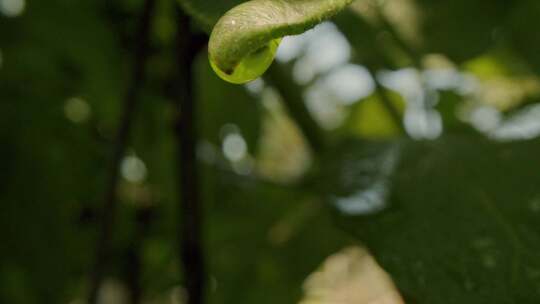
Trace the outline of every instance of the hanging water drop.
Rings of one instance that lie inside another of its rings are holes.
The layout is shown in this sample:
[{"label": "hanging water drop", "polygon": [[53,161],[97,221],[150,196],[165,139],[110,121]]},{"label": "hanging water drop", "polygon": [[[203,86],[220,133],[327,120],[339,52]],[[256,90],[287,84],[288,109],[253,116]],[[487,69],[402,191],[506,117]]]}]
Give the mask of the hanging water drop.
[{"label": "hanging water drop", "polygon": [[301,34],[327,19],[332,17],[350,4],[354,0],[312,0],[308,1],[286,0],[253,0],[243,2],[228,11],[214,24],[208,44],[208,51],[210,63],[215,72],[224,80],[236,84],[243,84],[259,78],[269,67],[273,61],[282,37]]},{"label": "hanging water drop", "polygon": [[210,63],[213,69],[219,77],[226,81],[236,84],[243,84],[254,80],[261,76],[269,67],[273,61],[281,40],[282,39],[275,39],[270,41],[267,45],[252,53],[242,59],[235,68],[225,71],[219,68],[217,64],[210,57]]}]

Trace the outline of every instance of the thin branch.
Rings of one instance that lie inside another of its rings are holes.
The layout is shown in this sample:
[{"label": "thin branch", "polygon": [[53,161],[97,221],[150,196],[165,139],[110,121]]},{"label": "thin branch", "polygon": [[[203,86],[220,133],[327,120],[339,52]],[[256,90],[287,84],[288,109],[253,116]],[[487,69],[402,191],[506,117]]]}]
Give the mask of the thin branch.
[{"label": "thin branch", "polygon": [[142,240],[137,238],[140,236],[136,236],[132,243],[127,250],[125,256],[125,267],[124,271],[125,275],[125,281],[127,286],[128,292],[128,303],[133,304],[140,304],[142,299],[141,274],[142,267],[141,258],[141,254],[140,252],[141,248],[140,243]]},{"label": "thin branch", "polygon": [[138,209],[136,213],[135,224],[136,222],[135,231],[131,243],[126,250],[125,259],[125,267],[124,271],[125,275],[125,281],[127,285],[129,294],[129,304],[138,304],[142,303],[143,289],[141,285],[142,263],[141,252],[143,243],[146,236],[153,217],[153,208],[149,206],[143,206]]},{"label": "thin branch", "polygon": [[286,107],[289,113],[296,123],[304,135],[314,152],[320,152],[326,147],[322,136],[323,132],[306,107],[304,102],[303,91],[294,81],[290,75],[289,71],[285,71],[285,67],[281,66],[277,63],[274,63],[270,68],[265,78],[271,85],[275,87],[281,96]]},{"label": "thin branch", "polygon": [[101,224],[96,246],[95,261],[90,279],[89,304],[95,304],[97,301],[99,288],[102,282],[108,260],[117,206],[117,201],[116,192],[119,181],[119,169],[120,163],[125,153],[126,147],[134,120],[134,116],[138,102],[138,93],[140,88],[143,84],[146,70],[146,62],[149,50],[149,37],[151,22],[153,16],[156,0],[145,0],[143,10],[140,17],[136,40],[132,78],[123,102],[120,124],[115,140],[109,178],[104,196],[101,217]]},{"label": "thin branch", "polygon": [[205,300],[205,289],[206,277],[202,236],[203,218],[200,197],[196,159],[196,141],[197,137],[196,122],[196,114],[194,92],[193,67],[195,58],[206,42],[206,38],[195,35],[192,30],[190,18],[178,8],[177,13],[178,30],[177,41],[177,61],[174,98],[175,102],[176,114],[174,128],[178,146],[177,167],[180,196],[179,208],[180,230],[178,234],[181,260],[188,297],[187,304],[202,304]]}]

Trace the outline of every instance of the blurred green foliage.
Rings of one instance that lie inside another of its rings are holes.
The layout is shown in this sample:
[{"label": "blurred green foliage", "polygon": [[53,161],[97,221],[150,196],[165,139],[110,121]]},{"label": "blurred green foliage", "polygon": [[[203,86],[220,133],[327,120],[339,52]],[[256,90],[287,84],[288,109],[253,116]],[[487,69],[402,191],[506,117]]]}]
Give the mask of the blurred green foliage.
[{"label": "blurred green foliage", "polygon": [[[345,63],[315,71],[310,79],[301,77],[301,69],[318,65],[308,60],[311,40],[318,37],[315,29],[293,57],[280,60],[295,80],[282,89],[259,80],[246,87],[224,83],[211,70],[204,50],[196,58],[194,75],[199,141],[197,146],[204,217],[209,303],[293,303],[302,299],[302,282],[325,258],[351,244],[366,245],[394,279],[408,303],[534,303],[538,298],[540,261],[535,252],[540,236],[537,225],[540,208],[538,182],[538,103],[540,95],[540,43],[537,38],[540,7],[536,0],[493,1],[359,0],[333,20],[351,49],[346,63],[364,66],[378,84],[346,101],[324,79]],[[131,69],[137,19],[143,6],[143,0],[56,0],[46,1],[0,0],[0,303],[80,303],[86,295],[114,137]],[[176,141],[172,130],[174,110],[170,94],[175,72],[176,1],[160,0],[153,23],[147,80],[140,92],[141,100],[127,155],[136,161],[121,163],[122,181],[118,190],[120,204],[106,282],[119,282],[113,290],[126,288],[130,275],[127,254],[134,242],[139,242],[142,270],[143,303],[172,303],[184,284],[177,252],[177,202]],[[218,17],[240,1],[179,0],[201,32],[209,32]],[[306,113],[312,115],[327,146],[315,150],[301,135],[307,131],[293,120]],[[319,84],[323,103],[306,93]],[[141,229],[140,213],[149,213],[146,229]],[[9,11],[9,4],[24,3],[19,12]],[[322,62],[333,56],[316,49]],[[348,88],[361,86],[351,78]],[[381,94],[388,96],[390,103],[383,103]],[[308,110],[299,114],[298,107]]]}]

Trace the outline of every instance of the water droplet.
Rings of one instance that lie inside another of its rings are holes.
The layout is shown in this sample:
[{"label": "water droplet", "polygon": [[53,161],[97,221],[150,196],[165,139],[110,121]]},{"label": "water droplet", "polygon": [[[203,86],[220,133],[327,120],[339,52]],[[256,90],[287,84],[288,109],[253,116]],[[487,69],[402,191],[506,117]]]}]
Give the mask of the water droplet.
[{"label": "water droplet", "polygon": [[217,75],[224,80],[236,84],[243,84],[254,80],[261,76],[270,66],[273,61],[281,39],[276,39],[271,41],[264,47],[250,54],[241,60],[237,66],[232,71],[224,71],[220,69],[214,61],[210,59],[211,66]]}]

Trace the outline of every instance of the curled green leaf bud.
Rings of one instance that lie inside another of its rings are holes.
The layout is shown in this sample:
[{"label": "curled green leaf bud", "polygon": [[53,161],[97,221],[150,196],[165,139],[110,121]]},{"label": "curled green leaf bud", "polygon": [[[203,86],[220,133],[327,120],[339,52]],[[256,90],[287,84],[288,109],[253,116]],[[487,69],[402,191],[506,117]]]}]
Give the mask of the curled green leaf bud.
[{"label": "curled green leaf bud", "polygon": [[239,84],[251,81],[262,75],[268,68],[272,62],[282,37],[289,35],[296,35],[302,33],[345,8],[353,0],[252,0],[239,5],[230,10],[217,22],[212,32],[209,43],[209,60],[216,73],[226,81]]}]

